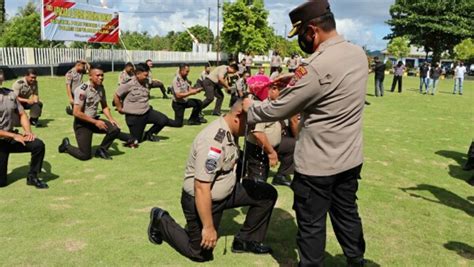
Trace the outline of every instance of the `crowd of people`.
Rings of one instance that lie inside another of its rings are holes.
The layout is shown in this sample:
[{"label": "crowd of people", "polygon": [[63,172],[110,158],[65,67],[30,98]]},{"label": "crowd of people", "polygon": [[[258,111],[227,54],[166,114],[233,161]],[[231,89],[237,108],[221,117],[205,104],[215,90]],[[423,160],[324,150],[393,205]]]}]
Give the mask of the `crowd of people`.
[{"label": "crowd of people", "polygon": [[[423,62],[418,69],[418,75],[420,79],[419,90],[420,94],[430,95],[434,96],[436,93],[442,75],[446,75],[446,73],[441,67],[439,62],[432,64],[428,62]],[[386,69],[386,64],[381,61],[378,57],[374,57],[373,63],[370,71],[375,73],[375,97],[384,97],[384,81]],[[456,63],[454,70],[454,76],[453,74],[454,83],[453,94],[463,95],[463,86],[464,80],[467,70],[462,61]],[[398,93],[402,93],[403,88],[402,84],[403,78],[407,70],[407,68],[403,62],[399,60],[392,70],[393,72],[393,79],[391,87],[391,92],[394,92],[397,87],[398,89]]]}]

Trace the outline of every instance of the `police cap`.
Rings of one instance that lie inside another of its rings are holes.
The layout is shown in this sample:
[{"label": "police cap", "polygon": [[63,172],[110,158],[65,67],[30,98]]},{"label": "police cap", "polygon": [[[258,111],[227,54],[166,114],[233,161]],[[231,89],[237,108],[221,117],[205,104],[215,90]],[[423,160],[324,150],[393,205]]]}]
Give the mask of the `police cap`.
[{"label": "police cap", "polygon": [[303,25],[310,20],[318,17],[322,16],[331,11],[330,6],[327,0],[311,0],[302,4],[294,9],[289,13],[290,19],[292,23],[293,28],[288,35],[288,39],[298,34],[298,32]]}]

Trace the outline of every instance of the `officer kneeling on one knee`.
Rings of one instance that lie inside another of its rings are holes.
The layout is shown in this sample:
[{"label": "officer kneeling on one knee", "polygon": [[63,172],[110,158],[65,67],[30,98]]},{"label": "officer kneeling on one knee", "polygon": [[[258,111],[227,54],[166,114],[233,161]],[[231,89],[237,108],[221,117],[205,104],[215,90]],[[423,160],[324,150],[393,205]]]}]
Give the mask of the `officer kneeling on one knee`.
[{"label": "officer kneeling on one knee", "polygon": [[[7,177],[7,169],[9,153],[31,153],[31,157],[30,170],[27,177],[27,185],[32,185],[39,189],[45,189],[49,187],[45,182],[37,177],[41,170],[45,153],[45,146],[43,142],[34,135],[31,131],[30,123],[22,105],[17,99],[17,95],[12,90],[1,87],[4,79],[2,70],[0,70],[0,187],[8,186]],[[24,134],[19,134],[14,131],[14,127],[19,118]]]},{"label": "officer kneeling on one knee", "polygon": [[39,99],[38,86],[37,77],[37,73],[35,69],[28,69],[26,74],[24,78],[15,82],[12,87],[13,90],[17,96],[19,101],[22,105],[25,110],[30,110],[30,124],[37,127],[41,127],[41,124],[39,122],[39,118],[42,114],[43,104]]},{"label": "officer kneeling on one knee", "polygon": [[181,200],[182,207],[187,223],[186,230],[179,226],[167,212],[160,208],[152,208],[148,232],[149,240],[155,244],[160,244],[164,241],[168,243],[180,253],[192,260],[200,262],[213,260],[213,249],[217,246],[219,224],[224,210],[244,206],[250,206],[244,223],[240,231],[236,234],[232,246],[232,252],[237,253],[251,252],[257,254],[266,254],[271,253],[271,248],[263,244],[271,216],[277,197],[277,192],[270,184],[258,183],[249,179],[243,179],[242,183],[238,182],[237,164],[240,150],[237,144],[237,138],[245,133],[246,114],[242,111],[242,101],[239,100],[232,108],[231,112],[216,120],[199,133],[192,145],[187,164]]}]

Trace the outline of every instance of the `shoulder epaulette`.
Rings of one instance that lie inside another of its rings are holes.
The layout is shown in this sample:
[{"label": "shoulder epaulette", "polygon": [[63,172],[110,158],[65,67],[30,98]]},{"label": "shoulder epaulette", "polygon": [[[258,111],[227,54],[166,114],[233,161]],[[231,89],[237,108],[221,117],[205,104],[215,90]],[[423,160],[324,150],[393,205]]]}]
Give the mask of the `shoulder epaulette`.
[{"label": "shoulder epaulette", "polygon": [[88,84],[82,84],[80,87],[80,89],[84,91],[88,88]]},{"label": "shoulder epaulette", "polygon": [[17,83],[20,84],[24,84],[24,80],[18,80]]},{"label": "shoulder epaulette", "polygon": [[220,128],[217,133],[215,137],[214,136],[214,140],[220,143],[222,143],[223,142],[225,137],[226,137],[226,130],[221,128]]}]

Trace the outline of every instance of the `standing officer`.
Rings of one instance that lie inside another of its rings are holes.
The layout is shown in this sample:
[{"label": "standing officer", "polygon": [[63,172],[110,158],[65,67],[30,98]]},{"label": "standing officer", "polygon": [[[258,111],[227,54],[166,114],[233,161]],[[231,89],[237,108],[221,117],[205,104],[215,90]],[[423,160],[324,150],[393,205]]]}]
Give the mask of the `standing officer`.
[{"label": "standing officer", "polygon": [[[78,147],[72,146],[68,138],[64,138],[58,149],[59,153],[66,153],[80,160],[85,161],[92,158],[92,141],[93,133],[106,134],[100,146],[96,151],[95,156],[103,159],[110,160],[112,159],[107,151],[112,144],[114,140],[120,136],[120,130],[118,124],[114,119],[107,104],[105,90],[103,86],[104,74],[103,70],[98,66],[92,66],[89,72],[89,83],[86,83],[75,89],[74,94],[74,105],[73,114],[75,119],[73,125]],[[100,103],[104,114],[109,121],[98,119],[97,110]]]},{"label": "standing officer", "polygon": [[250,53],[251,52],[247,52],[245,58],[244,56],[245,64],[246,72],[248,72],[251,76],[251,69],[253,62],[253,58]]},{"label": "standing officer", "polygon": [[181,128],[184,123],[184,114],[186,109],[191,108],[193,109],[190,117],[188,121],[188,125],[199,125],[207,122],[203,117],[202,119],[200,115],[202,108],[202,101],[197,99],[187,97],[198,94],[203,88],[191,88],[191,83],[187,78],[190,71],[190,68],[188,64],[181,64],[179,67],[179,71],[174,79],[172,84],[173,88],[173,100],[172,107],[175,113],[175,121]]},{"label": "standing officer", "polygon": [[224,88],[228,92],[230,92],[230,87],[227,80],[227,76],[235,73],[238,71],[238,67],[236,63],[228,65],[222,65],[216,68],[212,71],[210,73],[203,82],[205,93],[206,98],[204,99],[202,109],[204,109],[208,106],[214,101],[214,96],[217,100],[213,113],[216,117],[221,115],[221,109],[224,98],[224,95],[221,89]]},{"label": "standing officer", "polygon": [[[4,80],[3,72],[0,69],[0,187],[4,187],[8,185],[7,178],[7,169],[9,153],[31,153],[31,157],[30,170],[27,177],[27,185],[32,185],[39,189],[45,189],[49,187],[45,182],[37,177],[41,170],[45,153],[45,144],[33,134],[26,114],[15,93],[9,89],[1,87]],[[15,121],[19,118],[24,131],[23,135],[13,131]]]},{"label": "standing officer", "polygon": [[277,198],[277,192],[270,184],[257,183],[249,179],[244,179],[242,183],[238,182],[236,167],[239,156],[239,148],[237,144],[238,136],[242,136],[245,132],[245,114],[242,110],[242,101],[238,101],[233,107],[230,113],[216,120],[204,129],[195,139],[190,152],[187,164],[181,200],[182,207],[187,223],[186,230],[176,223],[167,212],[159,208],[152,208],[148,236],[151,242],[158,245],[165,241],[183,255],[194,261],[201,262],[213,260],[213,251],[217,243],[219,226],[224,210],[245,206],[249,207],[245,221],[239,233],[235,236],[232,246],[232,252],[237,253],[251,252],[257,254],[266,254],[271,253],[271,248],[261,243],[265,238],[273,208]]},{"label": "standing officer", "polygon": [[277,51],[274,51],[272,56],[270,66],[271,64],[270,75],[274,73],[278,69],[276,68],[281,67],[282,62],[282,58],[281,57]]},{"label": "standing officer", "polygon": [[82,60],[78,60],[73,68],[67,72],[65,76],[66,78],[66,90],[70,105],[66,107],[66,113],[70,115],[72,115],[73,111],[74,101],[74,90],[78,87],[83,84],[83,74],[87,72],[86,71],[88,63],[86,61]]},{"label": "standing officer", "polygon": [[252,105],[251,100],[245,100],[244,110],[248,110],[248,124],[286,119],[299,113],[303,113],[300,131],[295,150],[295,175],[292,187],[294,194],[294,208],[296,213],[298,226],[297,241],[301,266],[323,266],[326,237],[326,217],[329,213],[335,233],[350,266],[360,266],[364,264],[365,241],[363,236],[362,223],[358,213],[356,196],[363,160],[362,118],[368,74],[367,58],[362,48],[348,42],[337,33],[335,20],[327,0],[308,1],[291,11],[290,17],[294,27],[288,37],[298,34],[299,45],[304,52],[312,54],[297,70],[288,88],[283,90],[279,99],[275,101],[264,101],[260,106]]},{"label": "standing officer", "polygon": [[39,99],[38,91],[37,74],[36,69],[28,69],[26,74],[24,78],[15,82],[12,87],[13,90],[17,96],[19,101],[22,105],[24,109],[30,110],[30,124],[37,127],[41,127],[41,125],[38,121],[40,117],[42,112],[43,104]]},{"label": "standing officer", "polygon": [[[156,142],[160,141],[157,135],[165,126],[178,127],[178,125],[175,121],[171,120],[164,114],[152,108],[149,103],[150,95],[150,91],[147,86],[149,71],[148,65],[144,64],[137,64],[135,71],[135,77],[129,82],[118,87],[114,96],[114,102],[118,112],[125,115],[126,122],[130,130],[130,133],[133,137],[141,142],[147,140],[147,141]],[[153,126],[144,134],[145,130],[147,124],[153,124]]]},{"label": "standing officer", "polygon": [[163,95],[163,99],[167,99],[169,98],[167,94],[166,93],[165,87],[163,83],[161,81],[153,79],[152,74],[153,63],[151,59],[149,59],[145,62],[147,66],[148,64],[149,70],[149,81],[148,85],[150,89],[156,88],[160,88],[161,91]]}]

